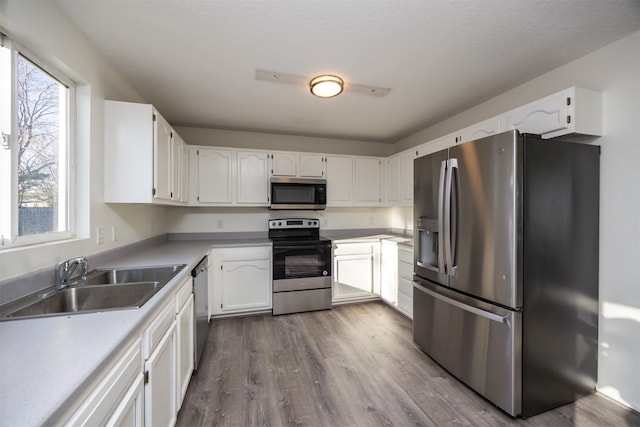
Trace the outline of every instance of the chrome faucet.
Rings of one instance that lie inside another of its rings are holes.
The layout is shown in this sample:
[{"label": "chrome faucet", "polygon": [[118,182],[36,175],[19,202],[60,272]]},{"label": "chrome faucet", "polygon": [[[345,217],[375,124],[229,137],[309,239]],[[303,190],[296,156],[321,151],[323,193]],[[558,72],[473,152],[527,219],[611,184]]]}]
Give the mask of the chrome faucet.
[{"label": "chrome faucet", "polygon": [[85,280],[88,273],[88,262],[86,258],[87,257],[79,256],[61,262],[56,265],[55,272],[55,288],[60,289],[69,286],[69,282],[73,274],[80,265],[82,268],[82,274],[81,279]]}]

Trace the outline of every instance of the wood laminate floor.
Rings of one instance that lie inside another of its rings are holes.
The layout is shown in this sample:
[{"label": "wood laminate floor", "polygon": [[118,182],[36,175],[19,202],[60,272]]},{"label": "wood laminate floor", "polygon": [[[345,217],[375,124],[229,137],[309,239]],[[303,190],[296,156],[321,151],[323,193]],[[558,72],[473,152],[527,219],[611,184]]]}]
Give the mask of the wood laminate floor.
[{"label": "wood laminate floor", "polygon": [[383,303],[376,303],[336,306],[332,310],[278,316],[264,315],[215,320],[211,324],[209,339],[200,368],[193,376],[178,419],[177,426],[284,426],[288,425],[323,426],[633,426],[640,426],[640,416],[599,394],[590,395],[570,404],[524,420],[511,418],[455,379],[420,351],[412,342],[411,321]]}]

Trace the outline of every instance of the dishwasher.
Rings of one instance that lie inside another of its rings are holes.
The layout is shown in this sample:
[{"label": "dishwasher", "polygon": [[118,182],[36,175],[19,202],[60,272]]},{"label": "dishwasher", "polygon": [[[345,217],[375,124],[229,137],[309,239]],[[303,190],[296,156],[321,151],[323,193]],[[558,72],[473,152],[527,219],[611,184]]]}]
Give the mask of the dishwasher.
[{"label": "dishwasher", "polygon": [[198,369],[199,363],[201,359],[207,339],[209,326],[208,299],[208,258],[206,255],[191,272],[193,279],[194,307],[195,305],[194,314],[195,333],[194,340],[195,344],[194,363],[194,369]]}]

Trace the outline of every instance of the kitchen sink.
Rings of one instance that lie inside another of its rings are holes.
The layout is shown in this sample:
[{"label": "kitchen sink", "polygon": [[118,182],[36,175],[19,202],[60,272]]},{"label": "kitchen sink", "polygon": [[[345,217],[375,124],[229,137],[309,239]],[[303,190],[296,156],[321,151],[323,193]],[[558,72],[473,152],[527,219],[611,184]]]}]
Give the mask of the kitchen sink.
[{"label": "kitchen sink", "polygon": [[162,284],[158,282],[143,282],[117,285],[102,285],[87,287],[71,287],[63,289],[7,315],[10,318],[30,316],[38,316],[56,314],[65,314],[79,312],[101,311],[132,308],[139,308],[159,290]]},{"label": "kitchen sink", "polygon": [[116,284],[138,282],[164,282],[168,281],[184,267],[184,263],[179,265],[158,266],[144,267],[134,267],[103,269],[97,269],[90,272],[85,281],[77,283],[82,286],[88,285]]},{"label": "kitchen sink", "polygon": [[86,278],[71,282],[69,286],[59,289],[52,287],[4,305],[0,307],[0,321],[31,317],[42,317],[80,313],[138,308],[142,306],[179,272],[184,268],[184,264],[178,265],[97,269],[88,273]]}]

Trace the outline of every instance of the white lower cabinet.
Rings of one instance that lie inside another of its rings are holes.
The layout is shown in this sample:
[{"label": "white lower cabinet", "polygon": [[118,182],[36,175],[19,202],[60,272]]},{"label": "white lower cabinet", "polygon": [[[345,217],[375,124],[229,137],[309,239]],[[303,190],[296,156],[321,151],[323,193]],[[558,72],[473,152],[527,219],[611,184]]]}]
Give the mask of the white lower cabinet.
[{"label": "white lower cabinet", "polygon": [[[125,425],[141,426],[142,419],[141,402],[141,393],[134,387],[137,381],[142,381],[142,367],[141,342],[138,338],[124,353],[88,396],[72,416],[66,421],[65,426]],[[124,418],[117,417],[123,413]]]},{"label": "white lower cabinet", "polygon": [[192,290],[192,281],[187,279],[176,295],[176,337],[177,341],[176,362],[177,377],[176,406],[177,410],[180,409],[189,384],[194,367],[194,329],[194,298]]},{"label": "white lower cabinet", "polygon": [[250,247],[216,248],[211,251],[212,263],[212,281],[210,288],[212,315],[217,315],[268,310],[272,309],[272,301],[271,244],[260,246]]},{"label": "white lower cabinet", "polygon": [[144,424],[144,376],[140,374],[127,392],[120,405],[117,407],[112,416],[106,424],[107,427],[142,427]]},{"label": "white lower cabinet", "polygon": [[144,334],[144,352],[149,354],[144,363],[145,376],[144,403],[145,426],[173,426],[177,418],[176,395],[177,391],[176,380],[176,341],[175,303],[173,299],[152,323]]},{"label": "white lower cabinet", "polygon": [[358,299],[369,298],[380,293],[379,266],[379,253],[380,244],[379,240],[369,242],[357,241],[352,242],[346,241],[335,243],[333,250],[334,254],[333,265],[333,301],[337,302]]},{"label": "white lower cabinet", "polygon": [[413,279],[413,248],[406,245],[398,245],[398,279],[397,302],[397,309],[412,319],[413,317],[413,287],[412,283]]},{"label": "white lower cabinet", "polygon": [[395,239],[383,239],[381,242],[381,290],[380,295],[383,300],[396,309],[408,317],[412,318],[413,292],[412,284],[413,268],[413,261],[412,248],[399,242]]},{"label": "white lower cabinet", "polygon": [[194,366],[194,300],[191,276],[187,276],[183,280],[175,294],[155,316],[141,334],[117,360],[67,420],[64,426],[120,426],[124,427],[161,426],[173,426],[176,422],[178,412],[190,381]]},{"label": "white lower cabinet", "polygon": [[398,246],[396,242],[389,240],[381,240],[381,274],[380,295],[383,300],[392,305],[397,304],[398,272]]}]

